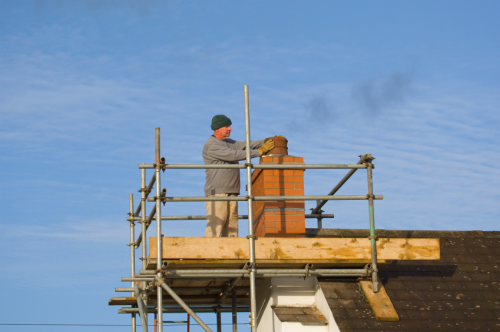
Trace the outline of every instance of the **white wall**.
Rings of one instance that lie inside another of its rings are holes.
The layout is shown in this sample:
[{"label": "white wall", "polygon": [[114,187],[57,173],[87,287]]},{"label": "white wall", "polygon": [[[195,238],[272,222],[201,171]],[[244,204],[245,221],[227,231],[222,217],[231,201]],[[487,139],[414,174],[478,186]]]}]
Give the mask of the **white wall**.
[{"label": "white wall", "polygon": [[[267,278],[263,280],[256,280],[257,306],[257,332],[263,332],[340,332],[322,291],[315,277],[302,278],[292,277],[286,278]],[[328,320],[328,326],[310,325],[303,325],[297,322],[281,322],[275,314],[271,307],[275,305],[304,306],[315,305]]]},{"label": "white wall", "polygon": [[328,332],[340,332],[340,330],[331,311],[325,296],[316,278],[315,278],[315,302],[316,306],[322,313],[328,321]]}]

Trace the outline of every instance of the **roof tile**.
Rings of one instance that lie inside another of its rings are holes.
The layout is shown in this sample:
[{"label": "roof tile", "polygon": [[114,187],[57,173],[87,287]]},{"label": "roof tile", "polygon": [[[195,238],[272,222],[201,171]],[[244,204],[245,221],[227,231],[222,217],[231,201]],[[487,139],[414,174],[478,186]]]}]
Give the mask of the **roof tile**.
[{"label": "roof tile", "polygon": [[327,302],[330,308],[347,308],[345,309],[357,308],[356,302],[352,299],[328,299],[327,297]]},{"label": "roof tile", "polygon": [[500,280],[500,276],[497,273],[493,272],[469,272],[469,274],[470,278],[474,281],[482,282],[486,282],[491,281],[491,282]]},{"label": "roof tile", "polygon": [[495,301],[500,301],[500,292],[497,290],[496,292],[490,291],[480,291],[480,294],[485,298],[483,299]]},{"label": "roof tile", "polygon": [[[353,331],[362,332],[385,331],[500,331],[500,232],[472,231],[397,231],[377,230],[377,236],[385,237],[441,238],[441,261],[388,261],[379,267],[379,276],[400,318],[400,322],[381,322],[374,319],[367,302],[356,293],[356,284],[346,282],[320,282],[321,288],[326,283],[332,298],[328,301],[341,332]],[[356,235],[367,234],[356,230],[322,230],[318,233],[329,234],[333,237],[361,237]]]}]

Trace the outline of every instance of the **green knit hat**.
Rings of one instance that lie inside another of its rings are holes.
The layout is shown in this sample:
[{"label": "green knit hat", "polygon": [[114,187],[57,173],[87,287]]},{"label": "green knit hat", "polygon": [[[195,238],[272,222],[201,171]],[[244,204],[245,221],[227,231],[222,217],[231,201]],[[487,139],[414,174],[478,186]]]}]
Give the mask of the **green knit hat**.
[{"label": "green knit hat", "polygon": [[213,117],[212,120],[211,129],[214,130],[218,129],[225,126],[230,125],[232,124],[231,120],[226,116],[221,114]]}]

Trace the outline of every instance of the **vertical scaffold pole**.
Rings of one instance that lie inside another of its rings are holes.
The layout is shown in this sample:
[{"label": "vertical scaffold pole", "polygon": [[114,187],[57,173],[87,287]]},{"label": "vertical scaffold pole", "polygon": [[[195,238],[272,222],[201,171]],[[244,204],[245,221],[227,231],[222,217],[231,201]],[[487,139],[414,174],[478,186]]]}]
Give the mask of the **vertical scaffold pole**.
[{"label": "vertical scaffold pole", "polygon": [[[134,228],[135,224],[133,218],[134,216],[135,218],[134,211],[133,194],[129,194],[129,214],[132,219],[130,221],[130,251],[131,273],[131,277],[135,277],[135,247],[133,243],[135,242],[135,235]],[[131,314],[131,318],[132,332],[136,332],[136,313]],[[134,288],[135,282],[131,281],[131,287]],[[131,292],[131,296],[134,296],[134,292]],[[137,293],[136,296],[140,296]]]},{"label": "vertical scaffold pole", "polygon": [[257,332],[256,319],[256,296],[255,275],[256,271],[255,266],[255,237],[253,233],[253,218],[252,193],[251,170],[251,157],[250,134],[249,98],[249,88],[247,84],[244,87],[245,115],[245,128],[246,150],[246,171],[247,175],[248,209],[248,229],[250,269],[250,324],[252,332]]},{"label": "vertical scaffold pole", "polygon": [[236,293],[234,287],[232,290],[232,330],[233,332],[237,332],[237,310]]},{"label": "vertical scaffold pole", "polygon": [[216,308],[217,324],[217,332],[222,332],[222,327],[221,316],[221,312],[220,307],[218,307]]},{"label": "vertical scaffold pole", "polygon": [[371,163],[374,158],[370,155],[365,155],[365,161],[367,168],[368,192],[369,209],[370,227],[371,254],[372,268],[372,278],[373,290],[376,294],[379,290],[379,287],[377,261],[376,240],[375,233],[374,212],[374,208],[373,181],[372,174],[373,164]]},{"label": "vertical scaffold pole", "polygon": [[[323,211],[324,210],[319,209],[317,212],[318,216],[319,215],[317,219],[317,227],[318,229],[322,229],[323,228],[322,225],[322,219],[321,215]],[[321,200],[316,200],[317,204],[318,207],[321,203]]]},{"label": "vertical scaffold pole", "polygon": [[[157,248],[157,274],[158,278],[163,279],[163,273],[161,272],[162,264],[162,243],[161,220],[161,186],[160,171],[161,167],[160,156],[160,128],[155,128],[155,162],[156,166],[155,170],[156,180],[156,226]],[[162,287],[157,285],[157,304],[158,326],[158,332],[163,332],[163,315]]]},{"label": "vertical scaffold pole", "polygon": [[[147,189],[146,184],[146,169],[141,169],[141,229],[142,233],[141,234],[142,254],[141,261],[142,261],[141,268],[144,272],[146,270],[147,258],[147,239],[146,234],[147,228],[146,221],[148,217],[146,211],[146,194],[147,196],[146,189]],[[143,291],[144,296],[143,300],[147,308],[147,296],[146,291]],[[142,290],[146,289],[146,282],[143,282]],[[145,315],[145,323],[147,327],[147,312]],[[137,293],[136,296],[140,296]]]},{"label": "vertical scaffold pole", "polygon": [[142,262],[141,269],[145,271],[146,270],[147,256],[147,247],[146,242],[147,244],[146,229],[147,227],[146,222],[147,218],[146,207],[146,169],[141,169],[141,228],[142,234],[141,232],[142,254]]}]

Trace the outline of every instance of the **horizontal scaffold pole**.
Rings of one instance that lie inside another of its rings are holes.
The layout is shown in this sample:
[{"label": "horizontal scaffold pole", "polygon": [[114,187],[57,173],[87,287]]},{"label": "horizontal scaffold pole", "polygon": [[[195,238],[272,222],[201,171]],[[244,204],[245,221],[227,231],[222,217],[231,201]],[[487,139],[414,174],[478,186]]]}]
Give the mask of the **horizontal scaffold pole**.
[{"label": "horizontal scaffold pole", "polygon": [[[287,201],[320,200],[367,200],[370,198],[366,195],[338,195],[334,196],[324,195],[307,195],[303,196],[297,195],[289,195],[287,196],[254,196],[251,198],[255,201]],[[197,196],[192,197],[164,197],[165,201],[170,202],[185,202],[208,201],[247,201],[249,197],[243,196],[217,196],[211,197]],[[374,195],[374,200],[383,200],[383,195]],[[157,199],[154,197],[150,197],[146,200],[153,202]]]},{"label": "horizontal scaffold pole", "polygon": [[[340,276],[362,276],[367,274],[367,269],[313,269],[309,270],[301,269],[257,269],[255,274],[261,277],[294,277],[321,276],[325,277]],[[172,270],[166,271],[165,279],[177,279],[186,278],[205,278],[210,277],[227,279],[228,278],[248,277],[250,273],[248,270],[230,269],[219,270],[215,269],[209,269],[205,270]],[[123,277],[120,279],[124,282],[137,281],[154,281],[155,275],[149,274],[138,274],[134,277]]]},{"label": "horizontal scaffold pole", "polygon": [[[299,170],[308,169],[367,169],[366,165],[362,164],[312,164],[308,165],[292,164],[274,164],[270,165],[262,164],[252,164],[250,168],[257,169],[270,169],[277,170],[282,169],[286,170],[301,169]],[[244,169],[246,168],[245,164],[166,164],[161,166],[163,166],[167,169],[236,169]],[[155,169],[154,164],[139,164],[139,169]]]},{"label": "horizontal scaffold pole", "polygon": [[[215,308],[210,306],[206,306],[204,307],[192,307],[193,312],[206,312],[213,313]],[[137,313],[140,311],[136,308],[129,308],[125,307],[118,310],[118,314],[126,314]],[[167,308],[163,307],[162,310],[165,313],[183,313],[186,311],[181,308]],[[237,306],[237,312],[249,312],[249,306],[241,307]],[[220,312],[232,312],[232,307],[220,307]],[[148,308],[147,313],[155,313],[157,309],[153,308]]]},{"label": "horizontal scaffold pole", "polygon": [[[346,273],[342,274],[334,273],[326,273],[311,272],[307,273],[284,273],[286,274],[278,273],[255,273],[259,278],[282,277],[351,277],[361,277],[367,274],[365,272],[361,273]],[[223,274],[217,273],[195,274],[170,274],[164,278],[167,279],[195,279],[199,281],[198,279],[203,279],[210,278],[210,280],[217,279],[224,280],[242,277],[243,278],[248,279],[250,274],[245,274],[241,273],[235,274]],[[123,277],[120,279],[124,282],[139,281],[145,281],[150,282],[154,281],[154,277],[143,277],[137,278],[127,277]]]},{"label": "horizontal scaffold pole", "polygon": [[[267,273],[290,274],[313,273],[344,274],[353,274],[360,273],[362,274],[367,273],[367,269],[256,269],[256,273],[260,273],[262,274]],[[188,275],[195,274],[205,274],[209,273],[218,274],[247,274],[250,272],[248,270],[238,269],[191,269],[187,270],[166,270],[165,273],[167,279],[171,274],[184,274]],[[147,275],[155,276],[155,271],[151,270],[147,270],[135,274],[136,277],[143,277]]]},{"label": "horizontal scaffold pole", "polygon": [[[162,215],[161,220],[206,220],[208,216],[204,215],[193,215],[191,216],[163,216]],[[305,214],[305,218],[311,218],[315,219],[320,218],[324,219],[329,218],[334,218],[334,214]],[[136,217],[132,218],[130,217],[126,219],[129,221],[133,220],[138,221],[142,219],[140,217]],[[238,219],[248,219],[248,215],[238,215]]]},{"label": "horizontal scaffold pole", "polygon": [[[173,291],[180,292],[203,292],[207,291],[212,292],[222,292],[227,288],[225,287],[219,286],[221,287],[171,287]],[[115,288],[115,292],[134,292],[133,288],[127,287],[129,288]],[[243,287],[234,287],[232,288],[236,291],[248,291],[250,287],[246,287],[242,286]]]}]

